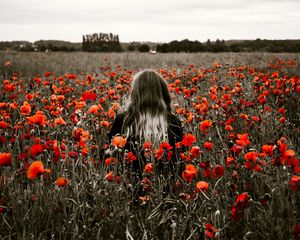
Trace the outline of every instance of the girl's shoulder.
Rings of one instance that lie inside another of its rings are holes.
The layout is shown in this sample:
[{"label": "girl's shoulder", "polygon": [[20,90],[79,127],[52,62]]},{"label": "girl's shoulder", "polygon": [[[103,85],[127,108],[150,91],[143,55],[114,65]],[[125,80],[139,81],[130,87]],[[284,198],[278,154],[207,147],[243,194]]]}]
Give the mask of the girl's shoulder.
[{"label": "girl's shoulder", "polygon": [[126,112],[125,111],[121,111],[117,113],[115,117],[116,121],[118,119],[124,119],[126,114]]}]

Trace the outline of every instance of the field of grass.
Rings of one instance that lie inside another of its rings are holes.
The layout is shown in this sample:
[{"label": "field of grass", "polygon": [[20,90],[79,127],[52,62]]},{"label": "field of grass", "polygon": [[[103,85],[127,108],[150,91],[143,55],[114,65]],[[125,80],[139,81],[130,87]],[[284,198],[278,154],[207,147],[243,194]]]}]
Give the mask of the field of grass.
[{"label": "field of grass", "polygon": [[[300,89],[299,54],[242,53],[160,54],[122,53],[118,54],[74,53],[30,53],[0,52],[0,183],[0,239],[188,239],[300,239],[299,152],[299,101]],[[174,149],[168,150],[166,143],[160,145],[159,149],[150,149],[148,163],[143,172],[143,180],[136,183],[131,182],[131,161],[117,140],[108,143],[107,135],[116,114],[124,104],[128,95],[132,78],[136,72],[145,68],[153,68],[166,79],[172,98],[173,111],[181,121],[185,133],[183,141]],[[184,168],[182,172],[176,171],[174,180],[168,173],[161,174],[156,167],[158,163],[167,166],[167,157],[172,151],[178,162],[183,162]]]}]

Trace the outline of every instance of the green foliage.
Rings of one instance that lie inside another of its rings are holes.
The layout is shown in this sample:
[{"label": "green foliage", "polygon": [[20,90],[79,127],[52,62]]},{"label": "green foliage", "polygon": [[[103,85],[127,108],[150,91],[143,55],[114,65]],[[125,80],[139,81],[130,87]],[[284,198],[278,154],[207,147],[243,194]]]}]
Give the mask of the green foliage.
[{"label": "green foliage", "polygon": [[149,52],[150,50],[150,46],[146,44],[141,44],[143,45],[140,45],[138,49],[140,53],[141,52]]}]

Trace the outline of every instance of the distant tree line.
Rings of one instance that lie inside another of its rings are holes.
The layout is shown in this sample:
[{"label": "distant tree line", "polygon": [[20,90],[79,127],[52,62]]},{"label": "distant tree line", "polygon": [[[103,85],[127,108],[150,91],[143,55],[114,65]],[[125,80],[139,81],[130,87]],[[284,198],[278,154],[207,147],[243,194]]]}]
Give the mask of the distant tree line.
[{"label": "distant tree line", "polygon": [[74,43],[65,41],[51,40],[41,40],[33,43],[26,41],[22,41],[0,42],[0,50],[5,50],[9,49],[19,51],[59,51],[68,52],[77,51],[100,52],[121,52],[125,51],[138,52],[159,52],[163,53],[182,52],[188,52],[192,53],[201,52],[268,52],[287,52],[296,53],[300,52],[300,40],[265,40],[260,39],[252,40],[233,40],[227,41],[218,39],[215,41],[207,40],[206,42],[192,41],[186,39],[179,41],[173,41],[166,43],[159,44],[151,42],[140,43],[142,42],[120,43],[118,35],[101,33],[93,33],[95,34],[83,35],[82,39],[82,43]]},{"label": "distant tree line", "polygon": [[122,48],[119,41],[119,36],[111,33],[108,34],[104,33],[93,33],[95,34],[83,35],[82,45],[82,49],[83,51],[96,52],[121,52]]},{"label": "distant tree line", "polygon": [[6,50],[10,49],[12,50],[28,52],[37,51],[43,51],[41,52],[47,51],[51,51],[55,52],[60,51],[67,52],[80,51],[82,50],[81,45],[81,44],[64,41],[54,40],[41,40],[33,43],[32,43],[28,41],[18,41],[4,42],[0,42],[0,50]]},{"label": "distant tree line", "polygon": [[266,52],[300,52],[300,40],[263,40],[259,39],[253,40],[229,41],[221,40],[217,39],[215,42],[211,42],[209,39],[204,43],[197,41],[191,41],[187,39],[180,41],[171,41],[170,43],[158,44],[156,48],[157,52],[167,53],[174,52],[228,52],[253,52],[257,51]]}]

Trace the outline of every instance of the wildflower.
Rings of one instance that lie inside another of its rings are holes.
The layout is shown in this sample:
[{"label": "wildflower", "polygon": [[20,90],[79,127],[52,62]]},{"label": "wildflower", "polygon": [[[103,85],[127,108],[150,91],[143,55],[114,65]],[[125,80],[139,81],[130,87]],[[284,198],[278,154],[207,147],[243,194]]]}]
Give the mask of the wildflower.
[{"label": "wildflower", "polygon": [[205,226],[205,236],[208,238],[215,238],[215,234],[217,231],[217,229],[210,224],[208,223],[206,223]]},{"label": "wildflower", "polygon": [[249,206],[250,202],[250,197],[248,193],[249,192],[245,192],[237,196],[235,203],[236,203],[239,208],[245,208]]},{"label": "wildflower", "polygon": [[122,137],[123,136],[118,136],[114,137],[112,142],[114,146],[122,148],[126,145],[127,141],[127,139]]},{"label": "wildflower", "polygon": [[286,118],[284,117],[280,117],[279,121],[282,123],[284,123],[286,120]]},{"label": "wildflower", "polygon": [[106,159],[105,160],[105,165],[108,166],[112,164],[113,162],[114,164],[118,163],[118,159],[116,158],[111,157]]},{"label": "wildflower", "polygon": [[46,117],[42,111],[37,111],[36,114],[30,117],[27,117],[27,119],[28,123],[33,124],[40,124],[38,125],[42,126],[46,124]]},{"label": "wildflower", "polygon": [[8,166],[12,164],[12,158],[11,153],[0,153],[0,166]]},{"label": "wildflower", "polygon": [[298,191],[299,187],[300,180],[300,176],[295,175],[293,176],[292,177],[290,181],[290,187],[294,192]]},{"label": "wildflower", "polygon": [[205,142],[203,146],[206,150],[211,151],[213,148],[213,143],[211,142]]},{"label": "wildflower", "polygon": [[33,180],[39,176],[44,173],[48,173],[52,171],[49,169],[45,169],[43,164],[42,161],[35,161],[33,162],[32,162],[27,171],[27,178],[31,180]]},{"label": "wildflower", "polygon": [[251,143],[248,137],[248,133],[243,133],[245,134],[237,134],[238,139],[236,141],[237,144],[243,147],[245,147]]},{"label": "wildflower", "polygon": [[182,173],[182,177],[185,181],[190,182],[192,182],[193,178],[197,176],[197,169],[193,166],[195,165],[189,164],[188,164],[185,166],[185,170]]},{"label": "wildflower", "polygon": [[165,152],[163,148],[157,148],[159,149],[155,149],[154,152],[155,157],[157,160],[161,159]]},{"label": "wildflower", "polygon": [[199,181],[198,183],[197,181],[196,188],[196,192],[204,191],[208,190],[209,184],[207,182],[203,181]]},{"label": "wildflower", "polygon": [[108,121],[103,120],[103,121],[100,122],[100,125],[104,127],[108,127],[110,125]]},{"label": "wildflower", "polygon": [[202,122],[200,126],[200,129],[204,134],[208,128],[212,127],[213,123],[211,120],[206,120],[202,121]]},{"label": "wildflower", "polygon": [[21,114],[24,115],[29,115],[31,111],[31,107],[29,103],[28,103],[26,100],[20,108]]},{"label": "wildflower", "polygon": [[160,148],[164,150],[167,150],[168,151],[172,149],[173,148],[168,142],[164,142],[160,144],[159,147]]},{"label": "wildflower", "polygon": [[285,115],[286,111],[285,109],[281,107],[281,108],[278,109],[278,113],[283,114],[281,115]]},{"label": "wildflower", "polygon": [[86,92],[82,94],[82,97],[84,101],[90,100],[91,101],[95,101],[97,98],[97,94],[95,93],[90,92]]},{"label": "wildflower", "polygon": [[62,177],[58,177],[60,178],[57,178],[56,182],[55,182],[57,186],[61,187],[66,186],[70,184],[70,180],[68,178]]},{"label": "wildflower", "polygon": [[194,135],[190,134],[185,134],[183,137],[182,144],[185,146],[191,146],[195,141],[196,143],[196,137]]},{"label": "wildflower", "polygon": [[151,142],[145,142],[143,146],[143,149],[146,150],[151,150],[152,149],[152,145]]},{"label": "wildflower", "polygon": [[277,143],[279,144],[278,149],[278,150],[280,154],[284,154],[284,152],[285,152],[287,148],[287,144],[286,144],[282,142]]},{"label": "wildflower", "polygon": [[274,146],[272,145],[263,145],[262,148],[263,153],[264,153],[268,156],[274,155],[273,154]]},{"label": "wildflower", "polygon": [[54,124],[52,124],[56,127],[58,125],[66,125],[66,123],[63,118],[57,118],[54,120]]},{"label": "wildflower", "polygon": [[125,160],[130,163],[136,160],[137,158],[132,152],[128,152],[125,156]]},{"label": "wildflower", "polygon": [[98,105],[92,105],[87,112],[87,114],[96,114],[100,108]]},{"label": "wildflower", "polygon": [[293,233],[294,239],[300,239],[300,224],[298,224],[294,226],[292,232],[291,230],[292,235]]},{"label": "wildflower", "polygon": [[198,146],[193,146],[189,151],[192,155],[195,159],[196,158],[199,157],[202,152]]},{"label": "wildflower", "polygon": [[233,129],[234,128],[230,125],[225,125],[225,130],[228,131],[232,131]]},{"label": "wildflower", "polygon": [[226,160],[226,165],[229,165],[234,162],[235,158],[231,156],[229,156]]},{"label": "wildflower", "polygon": [[148,173],[149,174],[152,172],[153,168],[153,164],[151,163],[147,163],[144,168],[144,172]]},{"label": "wildflower", "polygon": [[246,192],[237,196],[235,203],[232,205],[232,209],[231,211],[232,215],[232,219],[236,221],[240,220],[243,216],[243,210],[250,205],[250,197],[248,193]]},{"label": "wildflower", "polygon": [[283,155],[284,159],[285,157],[286,159],[295,157],[295,155],[296,155],[294,150],[286,150]]},{"label": "wildflower", "polygon": [[105,179],[110,182],[112,182],[114,178],[113,171],[110,171],[109,173],[105,175]]},{"label": "wildflower", "polygon": [[224,167],[220,165],[216,165],[212,170],[211,175],[212,173],[212,177],[217,178],[219,178],[223,176],[225,171]]},{"label": "wildflower", "polygon": [[257,162],[256,161],[256,160],[259,154],[257,152],[251,151],[253,152],[247,152],[244,156],[244,157],[246,160],[247,161]]},{"label": "wildflower", "polygon": [[4,129],[9,127],[11,125],[9,124],[4,121],[0,121],[0,129]]},{"label": "wildflower", "polygon": [[42,145],[40,144],[35,144],[31,147],[30,152],[30,156],[33,158],[42,153],[43,151],[44,150]]}]

